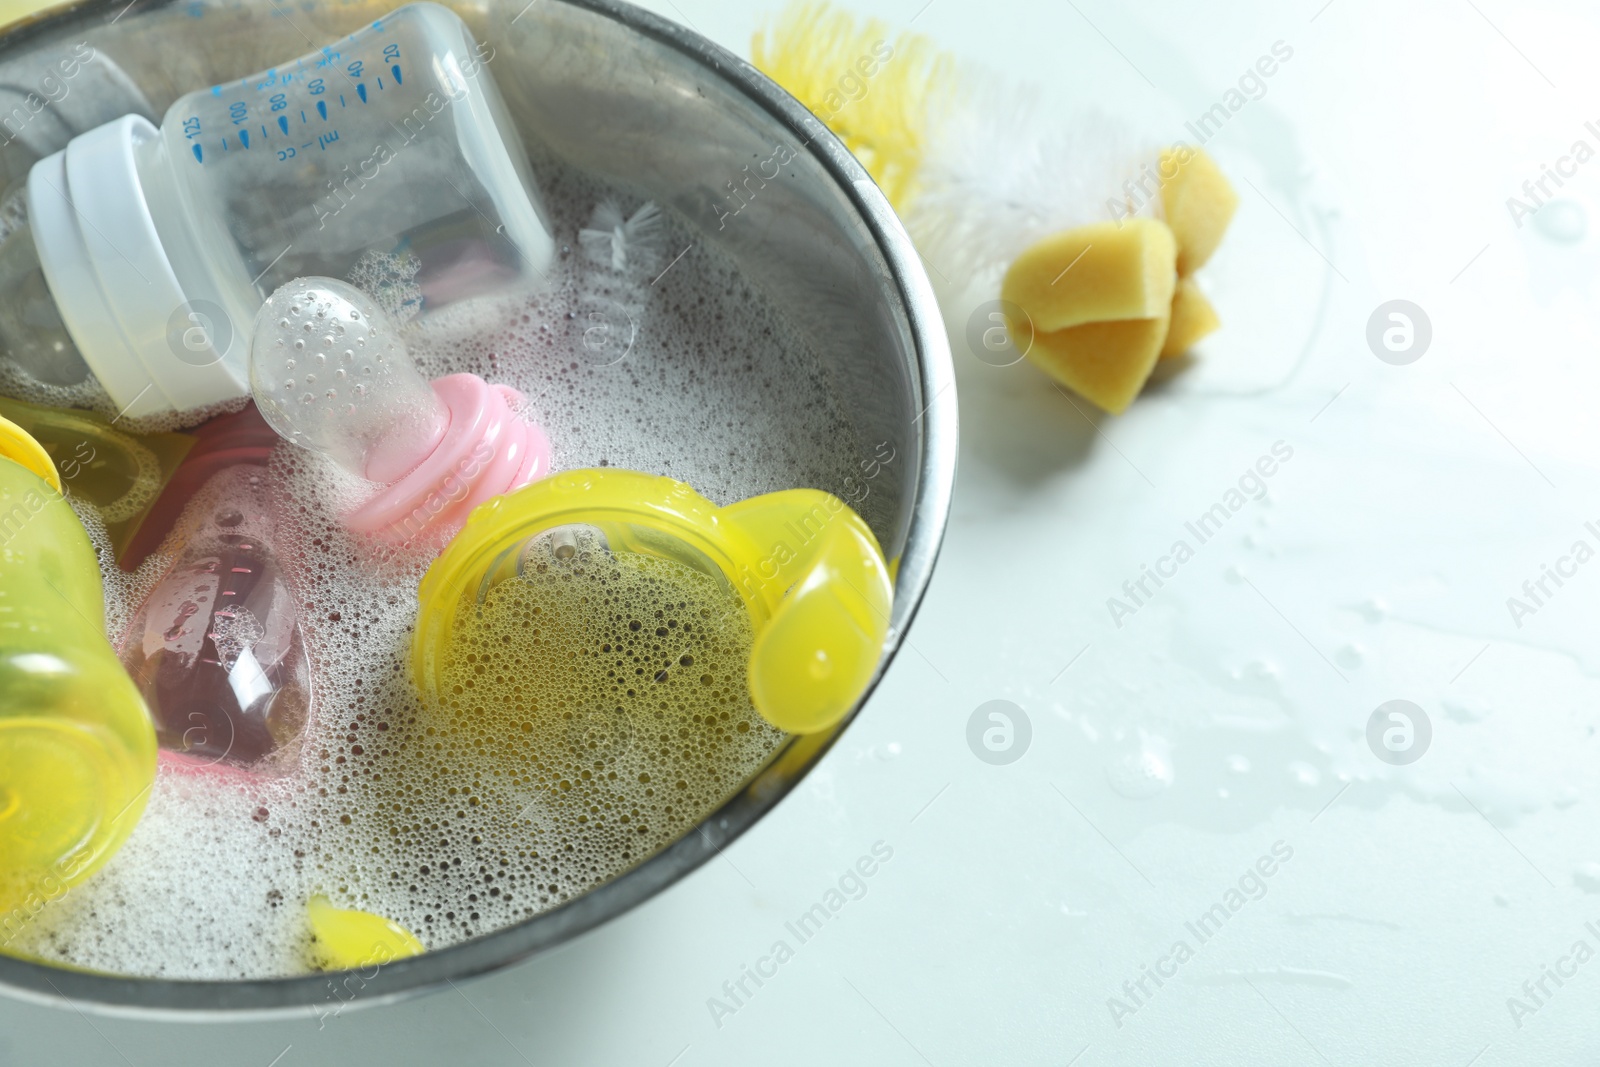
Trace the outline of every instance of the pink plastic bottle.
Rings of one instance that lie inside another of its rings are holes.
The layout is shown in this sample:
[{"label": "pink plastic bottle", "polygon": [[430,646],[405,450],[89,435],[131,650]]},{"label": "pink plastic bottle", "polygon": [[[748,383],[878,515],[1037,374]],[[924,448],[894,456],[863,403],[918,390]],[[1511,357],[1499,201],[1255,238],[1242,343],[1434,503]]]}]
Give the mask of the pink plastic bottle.
[{"label": "pink plastic bottle", "polygon": [[237,412],[216,417],[187,432],[195,441],[119,557],[119,564],[126,570],[134,570],[153,552],[173,529],[183,511],[214,475],[240,464],[265,467],[279,438],[252,404]]},{"label": "pink plastic bottle", "polygon": [[270,545],[274,526],[263,465],[244,460],[211,474],[185,514],[179,558],[139,609],[124,640],[122,661],[149,704],[160,744],[167,757],[189,765],[248,767],[264,774],[287,769],[310,710],[312,694],[310,666],[299,627],[295,603]]},{"label": "pink plastic bottle", "polygon": [[123,562],[136,566],[162,545],[191,504],[195,505],[177,561],[140,607],[124,640],[123,661],[149,705],[165,758],[189,765],[258,766],[293,743],[305,721],[311,701],[310,672],[292,602],[270,547],[271,518],[263,490],[267,462],[279,439],[253,406],[219,417],[190,432],[196,441],[127,547]]}]

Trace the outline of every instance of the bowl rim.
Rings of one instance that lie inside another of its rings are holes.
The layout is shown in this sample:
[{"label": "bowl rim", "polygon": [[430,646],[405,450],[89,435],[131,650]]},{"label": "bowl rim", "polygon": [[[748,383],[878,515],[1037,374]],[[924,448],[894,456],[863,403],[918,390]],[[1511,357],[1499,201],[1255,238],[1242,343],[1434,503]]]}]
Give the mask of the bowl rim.
[{"label": "bowl rim", "polygon": [[[611,20],[678,53],[729,84],[790,133],[799,136],[857,213],[890,271],[888,281],[899,298],[917,360],[912,377],[914,401],[923,407],[911,424],[921,444],[905,545],[897,573],[889,632],[877,672],[847,717],[825,734],[790,737],[743,788],[676,841],[603,884],[549,911],[460,943],[370,969],[264,979],[188,980],[123,976],[71,969],[0,954],[0,995],[108,1015],[205,1021],[337,1014],[350,1007],[390,1003],[514,965],[568,941],[638,906],[701,866],[761,819],[805,777],[865,706],[891,664],[927,590],[949,518],[957,459],[957,414],[954,373],[942,312],[912,241],[875,182],[838,139],[810,111],[754,66],[694,31],[621,0],[553,0]],[[24,39],[72,18],[126,9],[128,0],[87,0],[47,8],[0,26],[0,47]],[[159,0],[150,7],[166,7],[181,0]]]}]

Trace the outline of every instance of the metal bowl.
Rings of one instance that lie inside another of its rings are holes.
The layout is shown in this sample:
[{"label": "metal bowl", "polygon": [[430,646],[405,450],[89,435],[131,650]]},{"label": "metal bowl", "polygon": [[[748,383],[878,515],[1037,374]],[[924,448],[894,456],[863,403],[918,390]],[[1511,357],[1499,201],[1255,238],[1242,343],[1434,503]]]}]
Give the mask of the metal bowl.
[{"label": "metal bowl", "polygon": [[[492,70],[523,134],[583,168],[629,183],[643,194],[678,209],[771,295],[786,316],[812,340],[835,395],[866,441],[890,441],[905,461],[885,467],[874,482],[876,532],[890,557],[900,557],[888,642],[876,680],[893,657],[929,582],[949,511],[956,459],[957,416],[950,355],[938,305],[909,237],[864,169],[812,114],[749,64],[688,30],[616,0],[487,0],[453,6],[496,54]],[[378,1003],[512,964],[603,923],[659,892],[712,857],[760,819],[816,764],[870,695],[871,687],[849,717],[826,734],[790,738],[740,790],[675,843],[579,898],[510,927],[371,971],[246,981],[173,981],[88,973],[0,956],[0,988],[9,994],[130,1014],[199,1017],[305,1011],[337,995],[341,1003]],[[0,30],[0,112],[41,75],[51,53],[85,40],[129,76],[86,78],[73,102],[0,147],[0,185],[18,181],[34,159],[80,128],[144,105],[158,116],[177,95],[258,70],[337,38],[396,5],[347,2],[305,8],[268,0],[241,4],[200,0],[94,0],[44,12]],[[774,157],[786,162],[768,178]]]}]

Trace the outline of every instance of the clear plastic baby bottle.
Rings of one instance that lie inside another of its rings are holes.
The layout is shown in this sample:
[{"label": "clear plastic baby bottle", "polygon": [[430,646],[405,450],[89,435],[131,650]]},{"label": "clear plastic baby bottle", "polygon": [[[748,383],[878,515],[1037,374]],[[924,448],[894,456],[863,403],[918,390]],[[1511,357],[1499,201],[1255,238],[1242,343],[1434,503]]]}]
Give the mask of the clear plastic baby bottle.
[{"label": "clear plastic baby bottle", "polygon": [[25,337],[0,336],[0,349],[19,352],[40,379],[61,384],[92,372],[119,408],[134,416],[198,408],[247,394],[248,331],[266,295],[290,279],[310,275],[345,277],[362,259],[384,255],[414,262],[422,315],[486,291],[540,283],[554,249],[522,147],[489,71],[494,49],[475,42],[464,22],[444,7],[425,2],[407,5],[352,34],[281,66],[177,99],[157,129],[137,114],[125,116],[79,136],[30,171],[26,200],[28,225],[0,245],[0,277],[36,299],[45,282],[70,342],[52,343],[52,308],[24,318]]},{"label": "clear plastic baby bottle", "polygon": [[310,664],[300,630],[296,602],[275,557],[274,524],[265,469],[245,461],[215,474],[194,498],[176,562],[139,608],[123,643],[123,664],[147,700],[161,747],[190,765],[247,767],[267,775],[290,766],[313,699]]}]

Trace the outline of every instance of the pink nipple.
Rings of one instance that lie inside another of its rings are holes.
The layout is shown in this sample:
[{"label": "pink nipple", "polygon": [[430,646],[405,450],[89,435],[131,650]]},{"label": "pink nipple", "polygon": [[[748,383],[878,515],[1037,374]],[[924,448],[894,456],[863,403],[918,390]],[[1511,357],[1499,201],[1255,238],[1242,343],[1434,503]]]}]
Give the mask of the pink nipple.
[{"label": "pink nipple", "polygon": [[457,374],[429,383],[418,371],[395,327],[370,297],[350,284],[331,278],[301,278],[276,290],[257,315],[251,353],[250,382],[258,407],[268,423],[285,439],[330,457],[351,472],[385,487],[344,519],[351,528],[401,542],[456,530],[475,506],[549,473],[550,446],[541,429],[522,418],[523,396],[511,387],[490,385],[472,374]]}]

